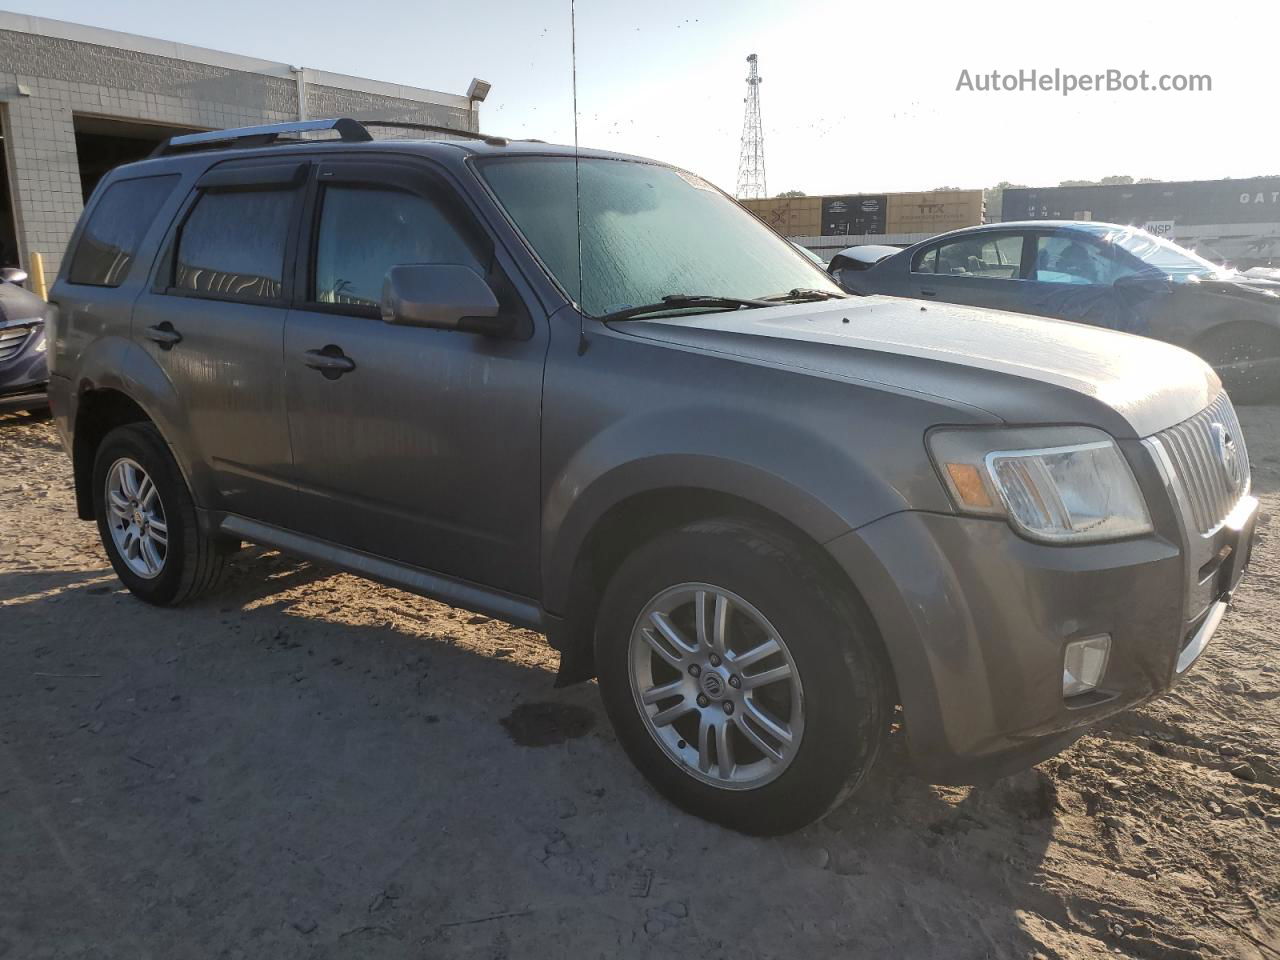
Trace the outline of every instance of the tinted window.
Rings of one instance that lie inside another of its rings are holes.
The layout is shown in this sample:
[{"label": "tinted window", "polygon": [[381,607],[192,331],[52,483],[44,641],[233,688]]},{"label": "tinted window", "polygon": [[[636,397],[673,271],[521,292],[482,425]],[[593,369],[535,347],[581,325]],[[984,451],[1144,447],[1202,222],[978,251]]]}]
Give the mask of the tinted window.
[{"label": "tinted window", "polygon": [[994,279],[1013,279],[1019,276],[1023,238],[1021,234],[1007,234],[999,235],[986,234],[965,237],[938,247],[936,273],[959,277]]},{"label": "tinted window", "polygon": [[1038,282],[1084,285],[1111,285],[1117,278],[1137,273],[1136,269],[1118,259],[1112,250],[1100,246],[1084,238],[1066,235],[1048,235],[1038,237],[1035,278]]},{"label": "tinted window", "polygon": [[485,270],[476,253],[436,204],[421,196],[392,189],[332,186],[323,191],[311,298],[314,302],[376,307],[380,300],[384,279],[390,267],[399,264],[463,264],[483,274]]},{"label": "tinted window", "polygon": [[254,300],[277,300],[281,297],[286,242],[296,191],[249,190],[207,192],[201,195],[181,231],[176,252],[173,283],[176,288],[219,297]]},{"label": "tinted window", "polygon": [[937,248],[933,247],[921,252],[917,254],[912,265],[912,271],[918,273],[925,273],[932,274],[936,272],[937,254]]},{"label": "tinted window", "polygon": [[110,185],[97,204],[83,230],[67,277],[70,283],[118,287],[125,279],[140,242],[179,178],[177,174],[118,181]]}]

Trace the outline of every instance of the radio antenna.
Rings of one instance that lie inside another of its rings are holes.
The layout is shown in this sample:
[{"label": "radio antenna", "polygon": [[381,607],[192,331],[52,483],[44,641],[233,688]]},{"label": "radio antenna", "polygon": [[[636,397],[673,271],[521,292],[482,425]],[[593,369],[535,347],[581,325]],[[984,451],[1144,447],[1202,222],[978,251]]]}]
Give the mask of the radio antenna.
[{"label": "radio antenna", "polygon": [[581,208],[581,192],[579,162],[578,106],[577,95],[576,64],[576,0],[570,0],[571,26],[572,95],[573,113],[575,200],[575,212],[578,289],[577,293],[579,321],[579,338],[577,352],[580,357],[585,353],[589,345],[585,330],[584,310],[582,302],[583,294]]}]

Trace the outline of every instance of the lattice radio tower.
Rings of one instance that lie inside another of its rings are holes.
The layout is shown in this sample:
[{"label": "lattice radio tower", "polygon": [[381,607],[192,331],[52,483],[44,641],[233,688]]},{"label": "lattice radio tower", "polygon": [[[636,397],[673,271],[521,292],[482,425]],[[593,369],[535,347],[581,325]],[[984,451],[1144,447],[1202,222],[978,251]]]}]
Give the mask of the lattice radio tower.
[{"label": "lattice radio tower", "polygon": [[747,93],[737,181],[736,196],[740,199],[758,199],[767,197],[763,134],[762,129],[759,93],[760,78],[757,72],[757,55],[753,53],[746,58],[749,65],[749,73],[746,79]]}]

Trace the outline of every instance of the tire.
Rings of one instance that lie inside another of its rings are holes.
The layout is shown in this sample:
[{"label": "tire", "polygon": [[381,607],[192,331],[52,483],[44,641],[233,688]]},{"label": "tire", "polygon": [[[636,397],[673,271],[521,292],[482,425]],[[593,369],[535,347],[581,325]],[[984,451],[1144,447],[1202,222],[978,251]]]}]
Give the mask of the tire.
[{"label": "tire", "polygon": [[[778,835],[803,827],[834,809],[863,782],[879,754],[888,721],[886,679],[863,616],[850,591],[827,581],[803,550],[783,536],[747,521],[721,519],[696,522],[659,536],[625,559],[604,591],[596,626],[595,657],[602,699],[620,742],[637,768],[669,800],[687,812],[750,835]],[[727,609],[724,656],[714,655],[718,610]],[[761,651],[772,648],[769,638],[777,643],[777,651],[748,664]],[[770,730],[790,733],[791,741],[769,734]],[[702,634],[697,629],[699,602],[702,606]],[[761,740],[777,756],[770,756],[757,743]],[[746,689],[773,676],[779,679]]]},{"label": "tire", "polygon": [[1264,404],[1280,402],[1280,391],[1265,369],[1251,368],[1249,364],[1256,361],[1280,357],[1280,333],[1259,324],[1235,324],[1213,330],[1197,343],[1195,352],[1214,368],[1231,398],[1238,405]]},{"label": "tire", "polygon": [[[158,430],[151,423],[135,423],[118,427],[109,432],[96,451],[93,469],[93,501],[100,537],[116,574],[135,597],[160,606],[177,606],[213,588],[221,577],[231,551],[227,543],[201,532],[194,504],[178,466]],[[125,490],[131,475],[143,496],[129,499],[128,517],[108,500],[108,483],[113,483],[118,494]],[[155,551],[139,549],[137,543],[150,539]],[[138,515],[146,522],[144,536],[138,536]],[[160,530],[163,526],[166,541],[160,550]],[[131,540],[123,527],[135,531]],[[151,488],[144,482],[149,477]]]}]

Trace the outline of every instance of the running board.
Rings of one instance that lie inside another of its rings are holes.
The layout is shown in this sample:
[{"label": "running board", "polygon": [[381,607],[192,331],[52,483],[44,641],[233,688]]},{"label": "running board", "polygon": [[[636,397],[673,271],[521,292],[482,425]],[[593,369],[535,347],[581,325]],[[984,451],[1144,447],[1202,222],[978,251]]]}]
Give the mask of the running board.
[{"label": "running board", "polygon": [[218,525],[219,532],[246,541],[276,548],[285,553],[313,561],[332,565],[368,579],[423,595],[441,602],[496,618],[517,626],[541,632],[546,628],[541,607],[527,599],[340,546],[327,541],[276,527],[236,515],[227,514]]}]

